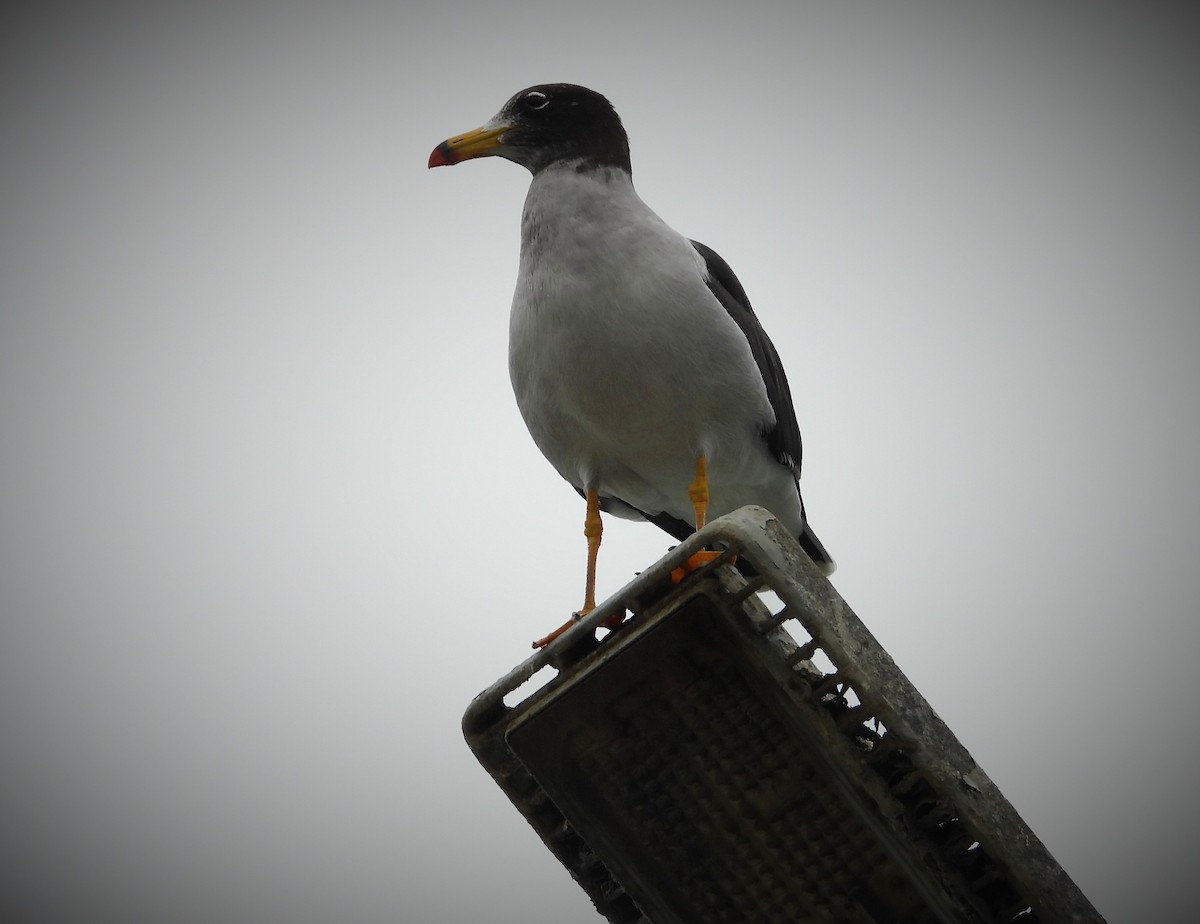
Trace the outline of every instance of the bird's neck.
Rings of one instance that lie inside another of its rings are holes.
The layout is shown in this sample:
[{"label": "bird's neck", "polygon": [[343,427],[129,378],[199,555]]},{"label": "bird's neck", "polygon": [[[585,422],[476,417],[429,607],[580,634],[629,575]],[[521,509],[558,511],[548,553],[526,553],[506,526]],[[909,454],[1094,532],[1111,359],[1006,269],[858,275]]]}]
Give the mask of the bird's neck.
[{"label": "bird's neck", "polygon": [[544,245],[565,237],[601,235],[608,230],[642,223],[651,212],[636,193],[629,173],[619,168],[607,167],[580,168],[578,164],[568,162],[558,164],[539,172],[532,181],[527,195],[522,218],[522,249]]},{"label": "bird's neck", "polygon": [[622,168],[611,166],[595,166],[586,161],[572,160],[559,162],[539,172],[533,177],[527,198],[527,203],[532,202],[536,204],[543,201],[569,204],[577,200],[603,199],[616,204],[638,199],[630,173]]}]

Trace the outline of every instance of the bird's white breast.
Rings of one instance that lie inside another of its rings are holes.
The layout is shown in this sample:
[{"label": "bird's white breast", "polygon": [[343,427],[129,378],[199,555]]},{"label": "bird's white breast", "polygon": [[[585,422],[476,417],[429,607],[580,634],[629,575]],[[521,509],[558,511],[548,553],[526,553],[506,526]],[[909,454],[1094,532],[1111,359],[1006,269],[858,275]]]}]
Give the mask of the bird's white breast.
[{"label": "bird's white breast", "polygon": [[638,197],[627,174],[617,170],[581,172],[562,164],[538,173],[531,186],[523,213],[521,259],[510,323],[510,373],[519,407],[538,446],[565,479],[580,487],[590,485],[648,511],[687,512],[686,489],[697,454],[709,456],[710,474],[733,482],[772,462],[757,435],[774,420],[761,377],[743,334],[707,287],[703,261],[688,240],[661,221]]}]

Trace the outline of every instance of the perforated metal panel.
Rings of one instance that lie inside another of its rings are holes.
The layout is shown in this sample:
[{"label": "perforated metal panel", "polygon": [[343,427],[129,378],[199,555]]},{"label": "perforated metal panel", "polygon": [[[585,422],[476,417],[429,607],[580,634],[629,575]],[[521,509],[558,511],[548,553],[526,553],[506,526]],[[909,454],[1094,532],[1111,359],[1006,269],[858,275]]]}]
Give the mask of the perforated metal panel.
[{"label": "perforated metal panel", "polygon": [[[716,522],[663,559],[569,632],[476,698],[463,720],[466,737],[479,759],[611,922],[663,924],[726,922],[841,924],[951,922],[1080,922],[1102,920],[1033,834],[795,544],[763,509],[747,508]],[[719,561],[675,587],[667,576],[682,559],[707,543],[726,546],[759,575],[750,583]],[[559,670],[553,681],[510,708],[524,681],[549,663]],[[622,608],[632,614],[623,627],[595,643],[596,626]],[[768,609],[753,592],[772,590],[780,603]]]}]

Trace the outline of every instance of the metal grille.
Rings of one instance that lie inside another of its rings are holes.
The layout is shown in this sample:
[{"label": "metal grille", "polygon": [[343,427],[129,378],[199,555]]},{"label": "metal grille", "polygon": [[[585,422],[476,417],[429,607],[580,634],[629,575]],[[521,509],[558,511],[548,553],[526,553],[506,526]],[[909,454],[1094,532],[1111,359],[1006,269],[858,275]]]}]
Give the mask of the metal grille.
[{"label": "metal grille", "polygon": [[[1077,922],[1102,920],[828,583],[762,509],[748,508],[714,523],[655,565],[576,627],[476,698],[463,721],[468,741],[483,764],[613,924],[703,924],[721,922],[856,924],[947,922]],[[676,587],[665,578],[678,561],[707,542],[725,545],[759,574],[750,583],[719,562]],[[502,700],[547,663],[559,668],[552,682],[510,708]],[[597,623],[620,608],[634,614],[621,629],[595,642]],[[784,605],[773,614],[753,593],[772,589]]]},{"label": "metal grille", "polygon": [[[655,627],[652,640],[623,648],[606,665],[514,723],[507,736],[510,747],[554,800],[605,856],[618,857],[619,876],[639,881],[639,893],[663,892],[652,920],[833,924],[878,920],[872,911],[886,904],[871,885],[876,881],[903,888],[906,881],[815,757],[812,738],[756,691],[771,678],[753,677],[753,661],[732,655],[743,647],[707,594],[698,593],[679,608],[678,616]],[[898,921],[933,921],[916,895],[908,895]]]}]

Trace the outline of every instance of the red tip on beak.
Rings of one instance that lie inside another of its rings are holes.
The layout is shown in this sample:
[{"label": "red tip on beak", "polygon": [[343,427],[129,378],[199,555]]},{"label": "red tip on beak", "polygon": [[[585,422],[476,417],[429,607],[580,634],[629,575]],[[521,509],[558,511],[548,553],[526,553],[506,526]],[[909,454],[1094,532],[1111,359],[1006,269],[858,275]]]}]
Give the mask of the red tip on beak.
[{"label": "red tip on beak", "polygon": [[432,167],[457,164],[465,160],[496,154],[501,145],[503,135],[511,129],[512,125],[488,123],[492,127],[484,127],[450,138],[438,145],[430,155],[428,166]]}]

